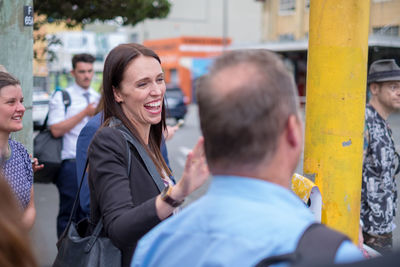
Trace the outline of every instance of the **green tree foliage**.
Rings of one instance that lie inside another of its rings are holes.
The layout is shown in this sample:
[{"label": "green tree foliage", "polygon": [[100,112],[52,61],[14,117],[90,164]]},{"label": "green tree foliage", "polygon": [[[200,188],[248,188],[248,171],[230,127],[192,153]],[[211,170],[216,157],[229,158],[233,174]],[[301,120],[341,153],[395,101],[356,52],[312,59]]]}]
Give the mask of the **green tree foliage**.
[{"label": "green tree foliage", "polygon": [[170,8],[170,4],[168,0],[84,0],[34,0],[34,10],[39,15],[46,15],[48,22],[64,21],[71,27],[82,24],[87,24],[96,21],[96,20],[101,21],[116,20],[124,25],[134,25],[148,18],[163,18],[168,15]]},{"label": "green tree foliage", "polygon": [[48,55],[45,57],[38,55],[39,51],[34,51],[34,58],[39,59],[52,61],[56,57],[49,47],[56,44],[61,44],[61,42],[56,36],[46,37],[46,34],[40,34],[38,31],[42,25],[49,23],[56,23],[65,22],[67,27],[74,27],[91,23],[95,21],[115,21],[123,25],[134,25],[148,18],[163,18],[167,16],[170,10],[171,5],[168,0],[78,0],[34,0],[34,10],[37,15],[46,15],[44,16],[36,16],[34,24],[34,29],[36,33],[34,36],[34,42],[40,42],[47,41],[47,46],[40,53]]}]

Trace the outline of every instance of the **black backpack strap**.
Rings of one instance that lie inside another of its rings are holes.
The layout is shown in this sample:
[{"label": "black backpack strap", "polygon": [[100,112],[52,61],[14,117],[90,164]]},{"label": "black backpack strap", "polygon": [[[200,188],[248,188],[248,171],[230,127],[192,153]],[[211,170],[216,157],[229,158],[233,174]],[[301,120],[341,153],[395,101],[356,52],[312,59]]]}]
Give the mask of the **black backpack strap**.
[{"label": "black backpack strap", "polygon": [[67,110],[67,109],[71,104],[71,99],[69,93],[65,90],[60,90],[62,93],[63,102],[65,109],[65,114]]},{"label": "black backpack strap", "polygon": [[[63,102],[65,109],[65,113],[67,112],[67,108],[71,105],[71,99],[69,93],[65,90],[56,90],[55,92],[54,90],[53,96],[57,91],[61,91],[62,93]],[[44,131],[47,127],[47,124],[49,112],[48,112],[43,123],[43,124],[40,129],[40,132]]]},{"label": "black backpack strap", "polygon": [[263,259],[254,266],[257,267],[267,267],[271,265],[277,264],[279,263],[288,262],[292,263],[298,261],[298,255],[294,252],[290,253],[284,254],[279,255],[271,256]]},{"label": "black backpack strap", "polygon": [[[329,228],[322,224],[318,223],[312,224],[306,229],[298,243],[296,251],[300,258],[299,260],[302,264],[307,263],[333,263],[338,249],[343,242],[350,240],[347,236],[339,232]],[[297,263],[292,266],[298,265]]]},{"label": "black backpack strap", "polygon": [[305,230],[300,239],[294,252],[290,253],[267,257],[259,262],[255,267],[264,267],[283,262],[290,263],[292,267],[299,266],[307,266],[320,263],[333,263],[338,249],[343,242],[350,239],[345,235],[329,228],[319,223],[313,223]]}]

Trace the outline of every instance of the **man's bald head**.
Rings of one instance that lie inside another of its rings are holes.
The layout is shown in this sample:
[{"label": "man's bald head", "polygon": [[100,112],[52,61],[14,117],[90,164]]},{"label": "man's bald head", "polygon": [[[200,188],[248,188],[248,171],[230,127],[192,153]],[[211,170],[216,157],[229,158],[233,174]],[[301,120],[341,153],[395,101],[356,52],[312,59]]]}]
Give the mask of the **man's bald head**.
[{"label": "man's bald head", "polygon": [[215,93],[228,94],[233,91],[245,87],[253,88],[255,87],[250,85],[257,82],[262,78],[260,73],[254,64],[247,62],[243,62],[222,69],[212,76],[210,76],[212,85],[215,89]]},{"label": "man's bald head", "polygon": [[265,50],[241,50],[226,53],[215,61],[208,75],[202,79],[197,89],[197,98],[199,106],[200,122],[205,141],[206,156],[211,170],[215,168],[220,169],[229,168],[252,167],[274,154],[278,138],[289,116],[298,113],[298,100],[293,79],[278,56]]}]

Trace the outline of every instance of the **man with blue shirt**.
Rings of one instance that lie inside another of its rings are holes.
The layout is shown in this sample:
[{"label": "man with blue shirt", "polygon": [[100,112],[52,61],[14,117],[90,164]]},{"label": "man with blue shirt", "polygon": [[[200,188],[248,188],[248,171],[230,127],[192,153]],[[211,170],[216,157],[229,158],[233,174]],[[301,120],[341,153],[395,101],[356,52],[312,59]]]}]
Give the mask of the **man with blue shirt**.
[{"label": "man with blue shirt", "polygon": [[48,123],[53,137],[63,137],[63,147],[61,152],[62,164],[56,182],[60,197],[59,212],[57,218],[57,236],[60,237],[64,230],[68,222],[78,188],[76,181],[76,145],[78,136],[81,130],[89,120],[91,116],[95,115],[96,106],[99,100],[100,96],[94,89],[90,87],[94,73],[93,66],[95,59],[92,55],[86,54],[77,54],[72,59],[72,69],[71,73],[75,80],[74,84],[64,90],[69,94],[71,102],[70,106],[65,108],[61,91],[56,92],[49,103]]},{"label": "man with blue shirt", "polygon": [[[219,266],[240,267],[253,266],[266,257],[294,252],[301,235],[314,221],[314,217],[300,199],[289,190],[290,181],[302,151],[303,141],[303,127],[299,112],[299,102],[293,79],[278,56],[265,50],[240,50],[226,53],[214,62],[209,74],[202,80],[197,89],[197,98],[199,107],[200,123],[204,139],[205,153],[210,171],[214,176],[208,192],[204,196],[184,210],[161,223],[141,239],[134,254],[132,266]],[[349,241],[344,241],[336,252],[335,262],[348,262],[362,259],[362,253]]]}]

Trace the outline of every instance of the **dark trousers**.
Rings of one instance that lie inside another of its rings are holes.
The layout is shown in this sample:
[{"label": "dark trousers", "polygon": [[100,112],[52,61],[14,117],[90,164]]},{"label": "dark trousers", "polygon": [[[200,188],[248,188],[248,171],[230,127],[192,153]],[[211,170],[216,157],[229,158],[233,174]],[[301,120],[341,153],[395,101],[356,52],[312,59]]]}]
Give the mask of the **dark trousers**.
[{"label": "dark trousers", "polygon": [[[63,160],[61,168],[58,177],[56,181],[56,185],[59,191],[59,212],[57,218],[57,233],[58,239],[66,227],[71,214],[74,202],[78,189],[76,174],[76,162],[74,158],[70,160]],[[82,217],[82,213],[78,205],[77,215],[73,221],[79,221]]]},{"label": "dark trousers", "polygon": [[386,254],[392,252],[392,233],[391,233],[380,235],[373,236],[365,232],[363,232],[364,243],[377,251],[382,254]]}]

